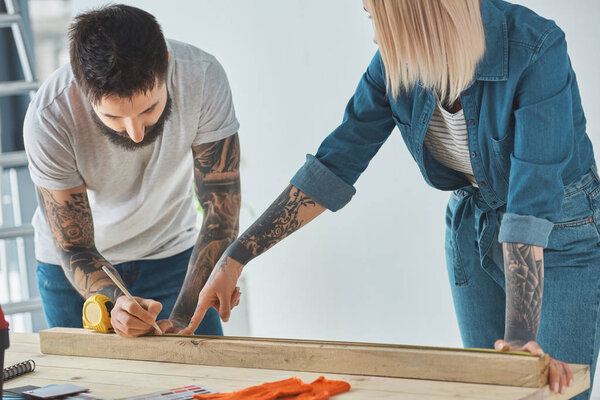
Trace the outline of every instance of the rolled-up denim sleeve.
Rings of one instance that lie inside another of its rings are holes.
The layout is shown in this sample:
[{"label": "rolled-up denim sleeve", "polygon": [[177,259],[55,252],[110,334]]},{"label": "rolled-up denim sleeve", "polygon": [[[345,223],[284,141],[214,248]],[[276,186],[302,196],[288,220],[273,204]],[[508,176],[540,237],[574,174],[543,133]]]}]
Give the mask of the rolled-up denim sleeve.
[{"label": "rolled-up denim sleeve", "polygon": [[571,156],[573,144],[573,120],[571,88],[573,78],[564,33],[554,25],[547,33],[519,82],[516,94],[514,145],[511,162],[507,208],[501,223],[499,238],[500,242],[514,242],[546,247],[551,230],[561,212],[564,189],[562,178],[563,169]]},{"label": "rolled-up denim sleeve", "polygon": [[336,175],[319,161],[315,156],[308,154],[306,162],[297,172],[291,180],[290,183],[304,192],[308,194],[317,202],[324,207],[332,211],[337,211],[347,204],[355,193],[356,189]]},{"label": "rolled-up denim sleeve", "polygon": [[382,145],[388,138],[395,125],[386,91],[385,76],[380,53],[376,52],[367,70],[363,75],[354,94],[347,105],[342,123],[322,142],[315,156],[308,155],[306,162],[289,182],[316,200],[321,205],[333,211],[337,211],[350,201],[355,192],[353,185]]}]

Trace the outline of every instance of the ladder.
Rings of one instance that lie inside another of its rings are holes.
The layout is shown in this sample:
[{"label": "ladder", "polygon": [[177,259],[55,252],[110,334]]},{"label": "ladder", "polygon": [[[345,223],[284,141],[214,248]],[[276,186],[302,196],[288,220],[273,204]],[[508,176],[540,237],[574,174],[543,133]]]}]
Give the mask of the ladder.
[{"label": "ladder", "polygon": [[[4,311],[7,315],[41,310],[41,301],[38,297],[33,299],[29,299],[28,273],[25,252],[25,245],[24,238],[33,236],[33,228],[30,223],[23,223],[21,211],[21,200],[19,196],[17,169],[27,167],[27,158],[24,151],[3,152],[0,142],[0,180],[5,176],[4,172],[7,171],[10,190],[10,195],[4,193],[0,185],[0,201],[5,202],[9,199],[12,206],[11,224],[5,215],[2,204],[0,204],[0,261],[5,267],[0,269],[0,283],[6,284],[6,288],[0,286],[0,291],[9,290],[9,283],[6,239],[14,239],[16,243],[16,250],[19,267],[20,297],[15,301],[11,301],[10,291],[8,298],[9,302],[3,305]],[[20,95],[27,95],[32,99],[38,87],[32,67],[32,57],[25,44],[24,35],[25,29],[22,15],[15,0],[3,0],[6,12],[0,14],[0,29],[10,29],[13,37],[24,80],[0,81],[0,97]]]},{"label": "ladder", "polygon": [[6,13],[0,15],[0,28],[10,28],[13,36],[24,78],[24,80],[0,83],[0,96],[9,96],[21,94],[29,94],[31,99],[38,87],[38,83],[34,80],[31,62],[31,57],[26,48],[23,34],[24,30],[23,22],[21,14],[19,14],[16,3],[12,0],[4,0],[4,4],[6,9]]}]

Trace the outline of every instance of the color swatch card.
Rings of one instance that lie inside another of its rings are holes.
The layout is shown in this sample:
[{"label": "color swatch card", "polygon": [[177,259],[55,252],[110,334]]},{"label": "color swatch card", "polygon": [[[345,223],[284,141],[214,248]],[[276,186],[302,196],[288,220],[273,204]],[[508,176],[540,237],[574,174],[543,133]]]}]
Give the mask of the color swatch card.
[{"label": "color swatch card", "polygon": [[204,387],[196,385],[189,385],[191,386],[182,387],[165,391],[158,392],[139,396],[129,397],[122,400],[139,400],[143,399],[148,400],[191,400],[194,398],[192,396],[196,394],[202,394],[215,393],[215,392]]}]

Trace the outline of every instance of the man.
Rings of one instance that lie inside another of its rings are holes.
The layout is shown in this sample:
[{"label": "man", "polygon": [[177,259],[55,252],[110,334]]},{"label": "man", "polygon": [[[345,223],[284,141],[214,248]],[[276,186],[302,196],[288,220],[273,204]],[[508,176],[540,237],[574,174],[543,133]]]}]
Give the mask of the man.
[{"label": "man", "polygon": [[[187,326],[195,308],[199,292],[225,248],[237,237],[240,200],[238,125],[225,72],[214,57],[190,45],[165,39],[155,18],[144,10],[124,5],[113,5],[76,16],[70,30],[70,64],[59,69],[43,84],[30,106],[25,119],[24,136],[31,177],[39,192],[39,206],[34,217],[38,283],[48,326],[81,327],[83,300],[94,294],[103,294],[114,301],[110,322],[121,336],[134,337],[153,331],[152,324],[157,320],[162,331],[176,332]],[[101,269],[103,265],[118,273],[132,294],[139,297],[140,307],[126,297]],[[217,313],[213,310],[203,321],[196,333],[220,335],[223,331]],[[192,175],[203,212],[203,223],[199,235],[195,228],[196,214],[193,203]],[[233,302],[240,296],[236,291]]]}]

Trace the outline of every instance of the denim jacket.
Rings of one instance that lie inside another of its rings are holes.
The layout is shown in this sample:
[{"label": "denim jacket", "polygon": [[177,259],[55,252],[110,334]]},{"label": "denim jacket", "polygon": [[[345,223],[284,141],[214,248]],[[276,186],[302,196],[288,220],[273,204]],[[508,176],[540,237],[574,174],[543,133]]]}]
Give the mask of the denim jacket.
[{"label": "denim jacket", "polygon": [[[571,66],[564,33],[554,22],[543,18],[526,8],[499,0],[482,0],[481,11],[484,26],[486,50],[471,83],[460,95],[467,127],[472,169],[483,199],[492,210],[503,209],[499,237],[500,242],[515,242],[545,247],[554,224],[561,212],[564,187],[587,172],[594,163],[592,145],[585,131],[586,122],[574,71]],[[439,163],[423,145],[429,121],[436,106],[435,93],[418,84],[393,99],[387,97],[385,75],[381,57],[377,51],[346,108],[343,122],[322,143],[315,156],[307,155],[307,161],[291,180],[292,184],[332,211],[342,208],[356,192],[353,185],[396,126],[428,185],[443,190],[452,190],[471,185],[465,176]]]}]

